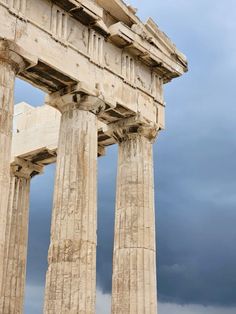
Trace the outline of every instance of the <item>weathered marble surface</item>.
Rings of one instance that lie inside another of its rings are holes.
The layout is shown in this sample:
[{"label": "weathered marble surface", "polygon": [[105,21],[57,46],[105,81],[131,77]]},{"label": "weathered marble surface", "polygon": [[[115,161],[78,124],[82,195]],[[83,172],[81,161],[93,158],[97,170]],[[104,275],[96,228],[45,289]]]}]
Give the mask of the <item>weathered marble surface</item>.
[{"label": "weathered marble surface", "polygon": [[5,246],[5,234],[8,203],[8,199],[10,184],[10,168],[11,154],[12,132],[13,119],[14,101],[14,85],[16,73],[18,72],[23,65],[23,61],[20,57],[10,50],[6,41],[0,39],[0,218],[1,216],[0,223],[0,303],[2,298],[3,274],[3,267],[2,267],[5,254],[4,248]]},{"label": "weathered marble surface", "polygon": [[150,128],[152,130],[138,130],[133,133],[129,132],[122,135],[119,139],[119,149],[117,183],[116,207],[115,216],[115,236],[114,241],[113,264],[112,301],[112,314],[135,314],[142,313],[157,314],[156,264],[155,223],[154,194],[153,161],[152,146],[152,141],[156,131]]},{"label": "weathered marble surface", "polygon": [[51,232],[51,240],[48,258],[49,267],[47,272],[44,313],[82,313],[91,314],[95,313],[96,273],[96,266],[97,194],[97,118],[94,113],[81,109],[69,104],[65,109],[63,107],[58,147],[57,165],[54,196]]},{"label": "weathered marble surface", "polygon": [[31,177],[42,172],[42,167],[30,163],[22,160],[16,159],[11,167],[11,174],[10,191],[9,195],[5,237],[4,262],[3,269],[4,279],[3,277],[4,286],[2,292],[3,297],[0,309],[0,313],[7,314],[23,313],[24,296],[26,275],[27,251],[28,239],[29,207],[30,185]]}]

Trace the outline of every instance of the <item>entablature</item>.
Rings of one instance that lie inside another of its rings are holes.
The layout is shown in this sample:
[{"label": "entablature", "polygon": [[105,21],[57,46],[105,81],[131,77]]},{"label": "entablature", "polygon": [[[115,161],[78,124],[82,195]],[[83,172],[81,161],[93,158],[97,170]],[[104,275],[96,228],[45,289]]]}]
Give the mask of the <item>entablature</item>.
[{"label": "entablature", "polygon": [[[104,123],[109,124],[121,119],[133,116],[140,112],[151,122],[159,124],[160,128],[164,128],[164,108],[163,85],[173,77],[181,75],[187,68],[186,59],[175,47],[167,37],[158,28],[151,19],[144,26],[135,15],[135,11],[119,0],[105,1],[98,1],[82,0],[78,1],[22,0],[15,1],[7,0],[0,0],[0,15],[1,19],[0,38],[4,38],[20,50],[24,49],[29,55],[34,55],[36,61],[19,74],[20,77],[48,93],[52,93],[76,86],[82,82],[86,82],[91,90],[98,89],[104,97],[107,107],[100,118]],[[106,35],[95,28],[93,22],[83,23],[73,15],[85,10],[91,12],[96,15],[96,21],[103,21],[109,31]],[[117,17],[112,7],[113,23],[107,23],[104,16],[109,10],[111,2],[119,8]],[[120,18],[121,22],[116,22]],[[84,7],[77,10],[80,6]]]},{"label": "entablature", "polygon": [[[53,39],[67,47],[75,48],[79,52],[87,56],[98,65],[108,67],[112,72],[115,67],[118,75],[122,75],[121,68],[117,72],[117,67],[112,64],[118,62],[117,56],[108,61],[107,43],[110,41],[116,50],[121,57],[124,49],[134,58],[141,68],[142,63],[147,64],[151,71],[154,71],[160,75],[165,83],[175,77],[182,75],[187,69],[187,64],[186,59],[176,48],[167,37],[162,33],[151,19],[145,25],[136,17],[132,23],[117,22],[111,25],[105,25],[104,12],[103,8],[93,1],[87,0],[61,0],[55,1],[43,0],[37,1],[21,0],[17,1],[7,0],[0,0],[0,1],[8,10],[12,14],[18,18],[39,27],[51,35]],[[29,29],[27,25],[21,24],[20,30],[16,29],[17,35],[22,36],[22,32],[28,33]],[[91,14],[91,18],[78,18],[83,15],[86,11],[86,15]],[[103,32],[99,29],[98,24],[103,25]],[[122,3],[124,12],[124,6],[130,13],[130,9]],[[120,1],[111,1],[117,4]],[[130,16],[135,16],[131,11]],[[14,22],[11,22],[12,27]]]},{"label": "entablature", "polygon": [[183,65],[184,61],[180,63],[176,61],[176,58],[173,58],[175,51],[168,51],[168,49],[159,42],[153,37],[139,25],[135,24],[130,28],[126,25],[121,22],[119,22],[109,27],[110,33],[109,39],[117,46],[124,49],[137,59],[151,68],[158,74],[162,77],[164,82],[166,83],[172,79],[181,75],[186,71],[186,65]]},{"label": "entablature", "polygon": [[[46,4],[44,8],[40,7],[35,16],[35,10],[29,8],[28,22],[19,20],[16,24],[16,17],[9,14],[7,9],[0,6],[0,13],[4,18],[5,24],[15,26],[11,29],[0,28],[0,37],[3,37],[5,33],[11,42],[11,40],[19,47],[23,47],[32,54],[33,52],[38,60],[37,64],[20,73],[20,77],[26,80],[47,92],[55,92],[69,86],[85,81],[89,83],[91,89],[99,85],[106,99],[111,99],[121,108],[126,108],[128,112],[133,111],[134,113],[141,109],[144,105],[150,107],[149,113],[150,119],[156,119],[155,101],[163,106],[163,81],[159,75],[152,69],[146,65],[141,63],[127,51],[114,46],[111,42],[106,41],[103,36],[95,31],[87,28],[78,22],[77,26],[70,25],[75,31],[74,35],[70,34],[67,40],[67,45],[56,39],[53,23],[50,24],[46,18],[41,18],[41,14],[48,11],[49,7]],[[69,19],[65,25],[71,24]],[[19,37],[14,34],[20,34]],[[48,16],[48,19],[53,18]]]},{"label": "entablature", "polygon": [[[64,9],[77,20],[86,25],[93,28],[102,34],[117,47],[126,48],[134,56],[139,57],[140,61],[145,63],[154,68],[161,75],[165,78],[165,82],[169,81],[173,78],[182,75],[187,69],[187,62],[185,56],[179,52],[166,35],[160,31],[158,27],[150,18],[145,25],[136,17],[131,7],[126,5],[121,1],[114,0],[106,1],[97,1],[98,4],[90,0],[55,0],[53,1]],[[109,25],[105,25],[104,12],[104,8],[110,14],[112,10],[114,16],[119,22]],[[117,7],[117,11],[113,12],[114,8],[114,6]],[[83,17],[83,12],[88,17]],[[106,5],[109,1],[110,5]],[[76,11],[78,15],[74,15]],[[99,27],[102,23],[103,27]]]}]

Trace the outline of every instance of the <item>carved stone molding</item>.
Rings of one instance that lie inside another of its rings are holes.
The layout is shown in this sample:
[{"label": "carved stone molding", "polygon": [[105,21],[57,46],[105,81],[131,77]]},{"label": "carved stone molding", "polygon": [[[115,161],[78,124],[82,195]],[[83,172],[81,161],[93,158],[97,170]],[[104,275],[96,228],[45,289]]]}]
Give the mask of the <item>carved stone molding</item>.
[{"label": "carved stone molding", "polygon": [[26,160],[19,158],[15,158],[15,160],[11,165],[11,174],[17,177],[30,178],[34,177],[34,176],[42,173],[43,171],[43,166],[42,166],[35,164],[32,163]]},{"label": "carved stone molding", "polygon": [[26,67],[26,63],[25,63],[23,58],[13,50],[12,51],[10,43],[6,40],[0,40],[0,62],[5,62],[11,65],[15,72],[15,73],[19,73],[20,72]]},{"label": "carved stone molding", "polygon": [[69,110],[80,109],[80,110],[89,111],[97,115],[105,110],[107,106],[103,96],[98,89],[90,90],[86,83],[80,83],[79,84],[49,95],[46,98],[46,104],[50,105],[58,109],[61,113],[65,112]]},{"label": "carved stone molding", "polygon": [[135,85],[135,80],[136,76],[135,69],[135,61],[134,57],[133,57],[128,54],[124,52],[123,51],[122,60],[122,75],[125,81],[126,82],[131,85]]},{"label": "carved stone molding", "polygon": [[52,37],[57,41],[65,45],[67,44],[68,32],[68,16],[67,12],[66,12],[57,6],[55,5],[53,5],[52,12],[52,16],[51,27]]},{"label": "carved stone molding", "polygon": [[11,65],[15,72],[17,74],[21,72],[25,69],[37,64],[37,58],[29,54],[14,43],[8,40],[2,39],[0,39],[0,62],[5,62]]},{"label": "carved stone molding", "polygon": [[26,13],[27,1],[28,0],[8,0],[9,12],[14,15],[23,20],[26,20],[25,13]]},{"label": "carved stone molding", "polygon": [[157,124],[148,122],[139,115],[138,115],[134,117],[121,120],[120,121],[109,125],[109,128],[108,133],[119,143],[138,136],[143,136],[152,142],[154,142],[158,134],[159,128]]},{"label": "carved stone molding", "polygon": [[102,67],[105,65],[103,65],[104,53],[104,37],[93,30],[91,28],[89,38],[89,50],[90,60],[96,64]]},{"label": "carved stone molding", "polygon": [[106,155],[106,150],[104,146],[100,145],[98,145],[98,157],[102,157]]},{"label": "carved stone molding", "polygon": [[152,72],[151,90],[151,93],[155,99],[162,103],[164,102],[163,91],[163,79],[158,75],[154,72]]}]

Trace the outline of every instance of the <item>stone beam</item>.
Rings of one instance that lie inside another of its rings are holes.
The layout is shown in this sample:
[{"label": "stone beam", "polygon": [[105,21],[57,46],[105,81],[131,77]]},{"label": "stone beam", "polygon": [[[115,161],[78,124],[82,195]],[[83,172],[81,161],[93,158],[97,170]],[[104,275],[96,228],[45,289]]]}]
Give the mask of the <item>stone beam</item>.
[{"label": "stone beam", "polygon": [[13,141],[12,148],[12,162],[17,157],[23,158],[29,161],[40,163],[46,165],[55,162],[58,139],[60,120],[60,113],[56,110],[48,106],[33,107],[25,103],[21,103],[16,105],[15,104],[14,123]]},{"label": "stone beam", "polygon": [[[16,157],[19,157],[34,163],[37,163],[43,165],[47,165],[55,162],[56,160],[61,113],[57,110],[48,105],[44,105],[39,107],[33,107],[24,102],[19,104],[15,105],[13,141],[12,148],[12,163]],[[105,147],[115,143],[114,139],[108,134],[106,134],[108,128],[103,122],[98,122],[98,156],[101,156],[105,154]]]},{"label": "stone beam", "polygon": [[[16,156],[17,157],[23,158],[34,163],[36,162],[45,165],[46,165],[56,162],[58,139],[61,113],[50,106],[45,104],[45,105],[37,107],[33,107],[26,103],[23,102],[14,106],[14,126],[12,150],[12,162]],[[111,133],[109,126],[98,120],[98,156],[101,156],[105,154],[105,148],[116,143],[116,141]],[[160,129],[164,128],[164,110],[158,112],[158,122],[159,120],[158,128]],[[123,121],[130,121],[130,124],[136,124],[136,120],[139,118],[145,123],[149,122],[144,117],[140,118],[140,113],[135,117],[128,118]],[[101,111],[100,116],[102,117],[106,114]],[[122,120],[121,122],[116,122],[122,124]]]},{"label": "stone beam", "polygon": [[[12,8],[7,0],[0,0],[0,38],[5,38],[19,47],[24,47],[28,53],[35,55],[38,60],[37,64],[20,73],[20,77],[26,80],[47,92],[54,92],[82,81],[88,82],[90,89],[99,88],[103,96],[105,102],[109,104],[111,98],[116,106],[109,109],[104,118],[104,123],[109,123],[140,113],[152,122],[157,123],[157,111],[162,110],[164,106],[163,95],[163,84],[184,73],[187,68],[186,59],[169,42],[159,30],[149,23],[145,26],[137,20],[125,25],[110,17],[106,23],[109,30],[109,35],[102,34],[94,23],[90,24],[77,16],[86,9],[81,10],[81,5],[85,8],[92,1],[53,1],[37,0],[27,1],[27,5],[19,8]],[[94,3],[94,7],[86,10],[95,14],[102,22],[100,9]],[[78,8],[70,7],[68,3],[77,3]],[[115,5],[122,7],[121,2],[116,1]],[[127,6],[122,12],[130,12]]]}]

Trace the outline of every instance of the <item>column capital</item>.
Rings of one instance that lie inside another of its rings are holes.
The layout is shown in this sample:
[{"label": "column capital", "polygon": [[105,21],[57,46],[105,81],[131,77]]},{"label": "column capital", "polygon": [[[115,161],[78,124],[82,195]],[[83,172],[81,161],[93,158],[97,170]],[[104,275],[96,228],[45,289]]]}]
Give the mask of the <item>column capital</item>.
[{"label": "column capital", "polygon": [[4,62],[11,65],[16,74],[20,73],[21,72],[25,69],[37,64],[38,60],[37,57],[31,55],[26,51],[16,44],[15,43],[5,39],[0,39],[0,62]]},{"label": "column capital", "polygon": [[24,178],[29,179],[35,176],[36,175],[41,174],[43,171],[43,166],[31,163],[30,161],[25,160],[21,158],[15,158],[14,162],[11,165],[11,171],[12,175],[17,176],[15,177],[20,177]]},{"label": "column capital", "polygon": [[108,132],[118,143],[138,136],[142,136],[146,138],[151,142],[154,142],[157,136],[160,129],[156,123],[153,123],[148,121],[143,117],[139,114],[135,116],[130,118],[123,119],[117,122],[109,124],[109,128]]},{"label": "column capital", "polygon": [[46,104],[56,108],[62,113],[71,110],[77,109],[85,111],[89,111],[97,115],[106,109],[106,104],[103,96],[100,90],[96,89],[91,89],[85,82],[81,82],[75,85],[67,87],[57,92],[47,95],[45,100]]},{"label": "column capital", "polygon": [[106,155],[106,150],[104,146],[100,145],[98,145],[98,157],[102,157]]}]

